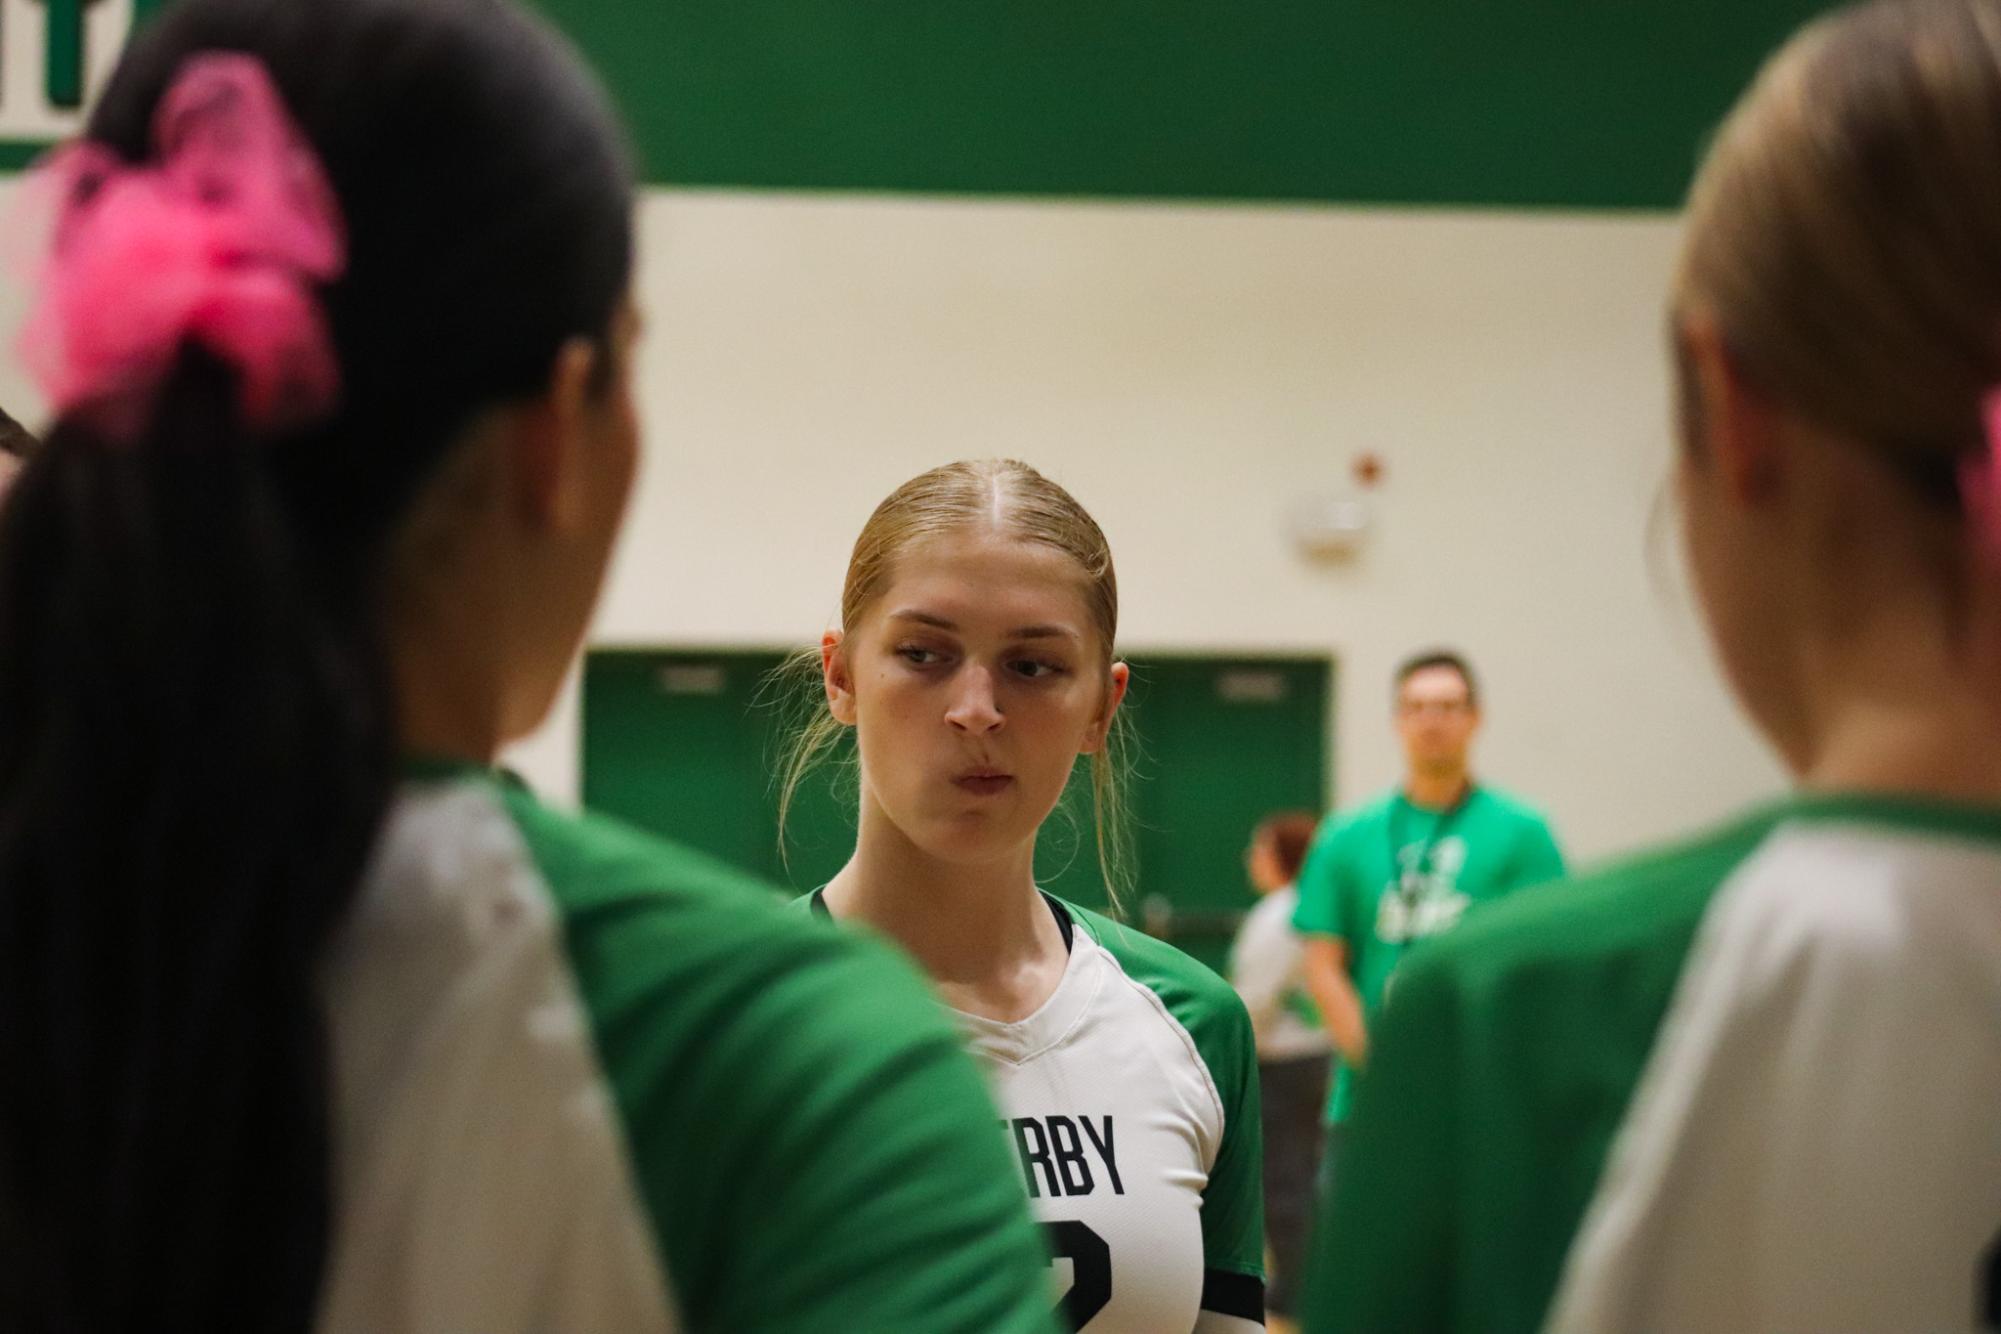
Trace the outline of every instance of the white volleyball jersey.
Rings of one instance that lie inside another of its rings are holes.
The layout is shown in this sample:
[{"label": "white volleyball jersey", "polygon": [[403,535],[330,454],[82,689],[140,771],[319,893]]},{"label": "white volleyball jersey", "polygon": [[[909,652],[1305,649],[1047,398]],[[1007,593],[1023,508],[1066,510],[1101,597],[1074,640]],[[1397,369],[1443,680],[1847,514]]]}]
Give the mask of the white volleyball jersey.
[{"label": "white volleyball jersey", "polygon": [[1006,1133],[1019,1157],[1033,1212],[1049,1233],[1060,1312],[1080,1334],[1252,1334],[1263,1329],[1263,1226],[1257,1070],[1249,1017],[1237,994],[1216,974],[1177,950],[1134,929],[1051,898],[1070,947],[1069,962],[1055,991],[1034,1014],[1009,1024],[953,1011],[972,1053],[988,1069]]},{"label": "white volleyball jersey", "polygon": [[706,858],[597,820],[560,817],[493,775],[468,767],[432,766],[398,793],[356,902],[323,970],[330,1042],[333,1229],[317,1325],[322,1334],[687,1334],[701,1331],[1048,1334],[1044,1247],[1021,1204],[1012,1161],[991,1139],[992,1103],[919,979],[882,947],[802,923],[763,887]]},{"label": "white volleyball jersey", "polygon": [[1656,1044],[1566,1266],[1550,1328],[1570,1332],[1702,1331],[1706,1334],[1939,1334],[2001,1328],[2001,817],[1936,808],[1854,821],[1783,824],[1725,884],[1705,915]]}]

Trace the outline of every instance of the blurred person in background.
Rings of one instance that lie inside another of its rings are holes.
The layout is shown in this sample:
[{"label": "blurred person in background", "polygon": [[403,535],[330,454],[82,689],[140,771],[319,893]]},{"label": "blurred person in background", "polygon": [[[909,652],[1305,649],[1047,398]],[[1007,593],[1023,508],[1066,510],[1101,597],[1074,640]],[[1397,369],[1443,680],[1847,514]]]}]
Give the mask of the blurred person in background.
[{"label": "blurred person in background", "polygon": [[1265,1158],[1263,1175],[1267,1245],[1274,1262],[1267,1288],[1267,1314],[1274,1332],[1289,1326],[1303,1283],[1322,1140],[1320,1128],[1331,1069],[1332,1044],[1304,984],[1304,945],[1291,924],[1298,897],[1295,882],[1318,823],[1314,813],[1295,811],[1270,815],[1255,828],[1246,851],[1247,878],[1261,900],[1243,922],[1230,953],[1230,978],[1251,1016],[1258,1058]]},{"label": "blurred person in background", "polygon": [[1418,943],[1456,927],[1469,910],[1563,873],[1563,858],[1545,817],[1522,802],[1474,778],[1470,752],[1482,720],[1478,684],[1470,664],[1457,652],[1433,649],[1406,660],[1394,675],[1395,726],[1406,757],[1406,777],[1396,789],[1324,823],[1300,872],[1294,926],[1304,937],[1306,982],[1342,1060],[1327,1108],[1328,1135],[1320,1174],[1323,1184],[1335,1174],[1355,1078],[1367,1066],[1371,1029],[1397,968]]}]

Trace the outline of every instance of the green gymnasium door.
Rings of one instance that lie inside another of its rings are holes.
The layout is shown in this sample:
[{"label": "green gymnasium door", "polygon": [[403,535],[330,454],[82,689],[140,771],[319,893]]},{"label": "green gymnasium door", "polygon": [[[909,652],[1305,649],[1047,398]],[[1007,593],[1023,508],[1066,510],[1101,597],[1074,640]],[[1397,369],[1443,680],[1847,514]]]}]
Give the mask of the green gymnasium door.
[{"label": "green gymnasium door", "polygon": [[[1135,759],[1131,799],[1136,845],[1130,918],[1218,966],[1249,902],[1241,857],[1249,831],[1263,814],[1282,808],[1322,809],[1328,787],[1328,711],[1333,667],[1325,658],[1223,658],[1160,654],[1138,659],[1126,710]],[[779,855],[774,775],[790,718],[813,691],[806,682],[773,683],[781,653],[605,650],[590,654],[584,680],[583,778],[586,804],[742,866],[796,892],[820,884],[839,869],[852,849],[855,791],[850,748],[820,771],[796,799],[788,833],[789,863]],[[1038,846],[1038,876],[1052,891],[1096,907],[1106,902],[1091,835],[1089,786],[1083,766]]]},{"label": "green gymnasium door", "polygon": [[1237,926],[1254,899],[1245,878],[1244,853],[1252,827],[1265,815],[1280,809],[1323,810],[1331,787],[1328,757],[1332,666],[1327,659],[1251,659],[1151,656],[1134,663],[1133,703],[1142,750],[1135,804],[1139,864],[1132,918],[1220,971]]}]

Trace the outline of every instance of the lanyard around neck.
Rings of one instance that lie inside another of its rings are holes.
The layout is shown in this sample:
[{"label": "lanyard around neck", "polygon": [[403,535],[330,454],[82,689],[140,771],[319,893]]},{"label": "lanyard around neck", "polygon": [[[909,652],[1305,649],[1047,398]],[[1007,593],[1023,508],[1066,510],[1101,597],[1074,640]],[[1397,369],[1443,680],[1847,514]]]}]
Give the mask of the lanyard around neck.
[{"label": "lanyard around neck", "polygon": [[[1459,794],[1437,817],[1417,856],[1406,870],[1403,861],[1404,842],[1398,832],[1400,809],[1393,807],[1388,825],[1391,859],[1396,888],[1407,908],[1413,907],[1417,889],[1429,867],[1434,853],[1472,801],[1478,788],[1469,779]],[[1422,810],[1400,792],[1397,799],[1402,805]]]},{"label": "lanyard around neck", "polygon": [[[1440,813],[1418,855],[1406,872],[1402,860],[1403,844],[1397,833],[1397,808],[1392,806],[1388,834],[1391,864],[1394,876],[1392,892],[1396,893],[1403,916],[1404,928],[1399,940],[1384,943],[1392,947],[1390,974],[1395,973],[1412,941],[1421,894],[1426,884],[1432,856],[1478,791],[1470,778],[1456,799]],[[1396,801],[1421,810],[1400,792]],[[1389,982],[1387,977],[1384,984],[1386,998]]]}]

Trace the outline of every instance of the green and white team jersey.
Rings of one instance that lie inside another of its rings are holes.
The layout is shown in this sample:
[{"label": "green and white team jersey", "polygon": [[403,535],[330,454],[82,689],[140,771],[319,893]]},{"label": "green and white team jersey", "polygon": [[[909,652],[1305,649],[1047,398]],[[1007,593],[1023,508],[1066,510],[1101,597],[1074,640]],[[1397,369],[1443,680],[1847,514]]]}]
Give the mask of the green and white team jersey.
[{"label": "green and white team jersey", "polygon": [[1030,1017],[1008,1024],[953,1011],[968,1046],[988,1072],[1035,1211],[1045,1226],[1056,1267],[1056,1289],[1068,1327],[1086,1334],[1254,1334],[1264,1328],[1261,1148],[1256,1060],[1249,1018],[1236,993],[1215,973],[1173,947],[1087,910],[1048,898],[1069,945],[1069,961],[1055,992]]},{"label": "green and white team jersey", "polygon": [[1046,1254],[1023,1205],[1013,1164],[992,1137],[993,1105],[917,976],[880,946],[802,923],[760,886],[715,863],[603,822],[560,817],[484,771],[438,769],[406,782],[389,812],[372,866],[323,976],[331,1039],[334,1226],[318,1327],[333,1334],[704,1331],[1049,1333]]},{"label": "green and white team jersey", "polygon": [[1382,1040],[1360,1091],[1309,1311],[1312,1331],[1701,1331],[1705,1334],[1897,1334],[2001,1328],[2001,900],[2001,811],[1870,796],[1801,796],[1702,840],[1504,903],[1411,961],[1384,1012]]}]

